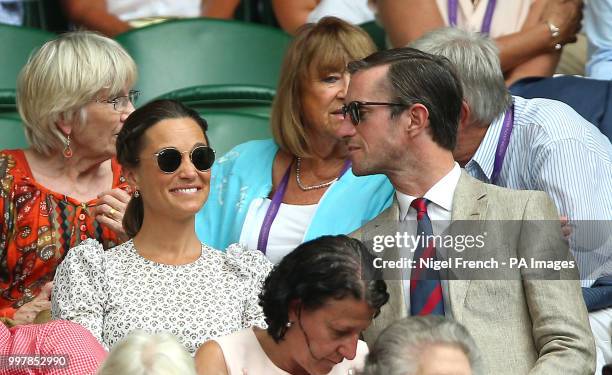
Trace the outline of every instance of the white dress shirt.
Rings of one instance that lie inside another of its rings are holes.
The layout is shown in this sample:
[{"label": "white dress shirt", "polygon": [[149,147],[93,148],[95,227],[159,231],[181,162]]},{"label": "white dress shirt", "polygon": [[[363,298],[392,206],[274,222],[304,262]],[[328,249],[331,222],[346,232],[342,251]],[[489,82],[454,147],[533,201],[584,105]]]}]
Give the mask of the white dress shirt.
[{"label": "white dress shirt", "polygon": [[[446,229],[450,223],[451,219],[452,207],[454,193],[461,175],[461,169],[455,161],[453,169],[436,183],[422,196],[430,202],[427,207],[427,212],[432,224],[433,234],[438,235],[442,234]],[[411,205],[412,201],[418,198],[396,191],[396,197],[398,201],[399,209],[399,215],[398,220],[401,222],[416,222],[417,211]],[[445,317],[452,317],[449,293],[448,292],[448,280],[441,280]],[[410,270],[409,267],[403,277],[403,289],[407,310],[410,311],[410,300],[409,296],[410,284]],[[412,259],[414,255],[414,251],[404,251],[399,256]],[[416,235],[416,225],[408,227],[414,227],[414,232]]]}]

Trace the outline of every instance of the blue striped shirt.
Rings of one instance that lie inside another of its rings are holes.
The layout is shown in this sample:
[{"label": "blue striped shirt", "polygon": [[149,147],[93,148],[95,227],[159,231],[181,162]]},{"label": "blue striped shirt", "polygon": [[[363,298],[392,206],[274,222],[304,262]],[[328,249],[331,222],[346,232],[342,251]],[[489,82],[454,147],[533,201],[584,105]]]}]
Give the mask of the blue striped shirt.
[{"label": "blue striped shirt", "polygon": [[[514,126],[497,185],[520,190],[537,190],[548,192],[561,215],[568,217],[573,229],[570,246],[578,264],[583,286],[588,287],[599,277],[612,274],[612,146],[609,140],[593,125],[564,103],[547,99],[525,99],[514,95]],[[491,124],[474,156],[465,166],[466,172],[482,181],[490,183],[498,140],[501,132],[504,113]]]}]

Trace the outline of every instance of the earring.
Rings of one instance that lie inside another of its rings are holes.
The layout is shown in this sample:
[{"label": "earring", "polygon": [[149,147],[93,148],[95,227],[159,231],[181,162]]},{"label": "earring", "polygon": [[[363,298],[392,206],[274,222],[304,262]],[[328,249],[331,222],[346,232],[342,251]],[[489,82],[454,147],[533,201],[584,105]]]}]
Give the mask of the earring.
[{"label": "earring", "polygon": [[66,137],[65,146],[62,153],[65,158],[68,159],[72,157],[73,156],[73,152],[70,146],[71,141],[70,136],[70,134],[69,133]]},{"label": "earring", "polygon": [[289,321],[285,324],[286,328],[290,328],[293,324],[293,322],[291,321]]},{"label": "earring", "polygon": [[135,190],[133,194],[133,197],[137,198],[140,197],[140,194],[138,190]]}]

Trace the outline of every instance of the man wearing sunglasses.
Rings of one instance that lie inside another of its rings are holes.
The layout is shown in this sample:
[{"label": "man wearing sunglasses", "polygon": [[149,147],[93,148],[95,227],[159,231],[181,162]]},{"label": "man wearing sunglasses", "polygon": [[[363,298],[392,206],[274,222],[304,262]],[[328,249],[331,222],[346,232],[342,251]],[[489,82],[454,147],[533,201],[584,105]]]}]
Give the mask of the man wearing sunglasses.
[{"label": "man wearing sunglasses", "polygon": [[[598,92],[597,85],[605,82],[582,78],[585,87],[571,87],[579,78],[567,76],[549,79],[561,85],[540,91],[533,100],[511,95],[505,86],[494,43],[478,34],[455,29],[442,29],[429,33],[415,42],[413,46],[422,51],[447,57],[455,66],[463,85],[466,114],[460,122],[458,133],[459,138],[454,153],[455,160],[472,176],[482,181],[517,190],[529,189],[545,191],[550,195],[561,215],[567,218],[571,226],[570,242],[581,276],[581,282],[593,333],[596,339],[598,375],[604,363],[612,361],[612,241],[612,144],[603,134],[608,126],[612,138],[612,101],[609,97],[612,83],[602,92]],[[567,99],[580,98],[578,108],[584,108],[580,115],[568,106],[555,100],[563,101],[575,108],[576,101]],[[601,119],[600,130],[580,116],[594,120]],[[610,115],[605,115],[605,102],[610,102]],[[505,154],[495,151],[507,146]],[[504,121],[512,114],[512,124]]]},{"label": "man wearing sunglasses", "polygon": [[[442,315],[456,320],[468,329],[481,349],[487,374],[592,374],[594,370],[594,347],[574,261],[561,234],[557,212],[550,198],[543,192],[510,190],[482,183],[466,174],[453,159],[463,95],[461,85],[448,59],[408,48],[376,52],[365,59],[348,64],[351,78],[344,106],[345,120],[337,132],[346,140],[355,175],[386,174],[397,191],[393,205],[352,235],[372,245],[372,250],[381,257],[377,263],[384,270],[391,298],[365,334],[366,340],[372,342],[379,332],[392,322],[407,315]],[[436,236],[458,240],[460,233],[481,234],[482,244],[463,248],[434,241]],[[514,260],[544,260],[565,262],[559,269],[538,270],[528,264],[523,268],[507,265]],[[416,228],[416,232],[401,231],[407,227]],[[411,248],[408,244],[411,237],[417,240]]]}]

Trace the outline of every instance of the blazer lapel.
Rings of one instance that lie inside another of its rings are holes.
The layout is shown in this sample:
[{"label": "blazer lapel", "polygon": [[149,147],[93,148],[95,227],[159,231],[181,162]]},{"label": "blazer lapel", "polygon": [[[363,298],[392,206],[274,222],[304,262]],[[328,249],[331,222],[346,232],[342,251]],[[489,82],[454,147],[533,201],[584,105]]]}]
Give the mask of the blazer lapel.
[{"label": "blazer lapel", "polygon": [[[486,188],[484,184],[470,176],[463,169],[454,195],[451,216],[451,221],[462,220],[485,220],[488,202]],[[398,269],[387,269],[384,277],[387,283],[391,303],[386,304],[381,310],[380,315],[373,321],[372,325],[368,331],[378,334],[383,329],[396,320],[409,315],[403,293],[402,276]],[[354,236],[365,241],[372,240],[374,235],[386,235],[394,233],[399,224],[399,206],[395,196],[393,204],[378,216],[355,233]],[[449,284],[449,294],[453,316],[457,321],[461,321],[466,297],[470,282],[469,280],[451,280]],[[387,255],[383,258],[390,259],[399,259],[398,248],[386,249]]]},{"label": "blazer lapel", "polygon": [[[363,229],[362,235],[365,241],[372,240],[374,236],[381,235],[392,235],[398,230],[399,226],[398,218],[399,216],[399,205],[394,195],[393,204],[385,210],[368,225],[366,225]],[[385,248],[383,252],[374,255],[386,260],[396,260],[400,258],[400,253],[396,247],[389,248]],[[399,269],[385,268],[383,271],[383,277],[388,282],[401,280],[402,275]]]},{"label": "blazer lapel", "polygon": [[[486,188],[485,184],[475,179],[462,170],[460,178],[453,197],[453,202],[451,216],[451,222],[462,221],[482,221],[486,219],[486,214],[488,202]],[[448,284],[450,300],[454,318],[458,321],[462,321],[463,310],[468,289],[471,281],[469,280],[450,280]],[[478,232],[478,227],[473,227],[470,229]],[[453,231],[451,226],[451,236]],[[482,224],[476,224],[478,226]]]},{"label": "blazer lapel", "polygon": [[[403,294],[402,279],[402,272],[398,269],[387,268],[383,270],[383,277],[387,285],[387,290],[390,296],[389,301],[382,309],[378,317],[373,321],[366,337],[368,339],[374,339],[383,329],[396,320],[407,316],[406,305]],[[357,232],[354,235],[367,243],[372,240],[374,236],[381,235],[392,235],[399,229],[399,206],[395,196],[392,205],[363,227]],[[384,253],[376,253],[375,256],[388,260],[396,260],[400,258],[399,250],[395,247],[390,248],[385,248]]]},{"label": "blazer lapel", "polygon": [[485,184],[468,175],[463,169],[453,197],[453,203],[452,207],[451,220],[484,220],[486,215],[487,206],[488,202],[487,197],[487,192]]}]

